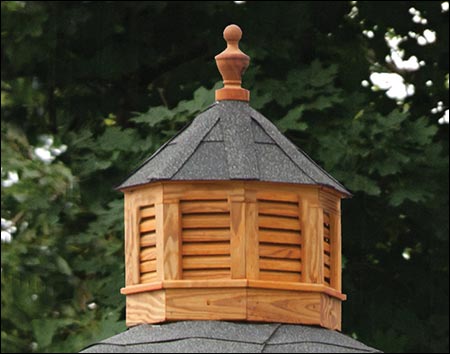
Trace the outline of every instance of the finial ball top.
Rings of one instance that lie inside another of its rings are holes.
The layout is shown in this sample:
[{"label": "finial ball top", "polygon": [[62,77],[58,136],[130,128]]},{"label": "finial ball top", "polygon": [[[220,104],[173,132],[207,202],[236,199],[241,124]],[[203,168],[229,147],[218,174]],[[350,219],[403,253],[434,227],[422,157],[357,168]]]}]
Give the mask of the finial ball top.
[{"label": "finial ball top", "polygon": [[224,38],[228,44],[229,43],[237,42],[241,39],[242,35],[242,31],[239,26],[233,24],[226,27],[223,33]]}]

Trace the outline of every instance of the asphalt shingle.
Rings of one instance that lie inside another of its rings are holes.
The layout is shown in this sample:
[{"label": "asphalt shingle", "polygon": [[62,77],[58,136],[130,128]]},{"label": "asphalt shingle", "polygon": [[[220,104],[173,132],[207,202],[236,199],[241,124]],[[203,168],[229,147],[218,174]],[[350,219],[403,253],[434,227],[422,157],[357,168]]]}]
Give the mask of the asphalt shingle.
[{"label": "asphalt shingle", "polygon": [[130,328],[129,330],[86,348],[82,353],[113,353],[117,352],[130,353],[221,353],[231,352],[254,353],[319,353],[324,352],[347,353],[373,353],[378,351],[340,333],[318,327],[269,323],[243,323],[220,321],[182,321],[157,325],[142,325]]},{"label": "asphalt shingle", "polygon": [[163,180],[254,180],[260,181],[325,185],[333,188],[347,195],[351,194],[343,186],[307,156],[305,152],[299,149],[291,142],[266,118],[249,106],[247,102],[237,101],[219,101],[214,104],[196,118],[183,130],[163,146],[148,159],[120,185],[119,189],[148,183],[152,181]]}]

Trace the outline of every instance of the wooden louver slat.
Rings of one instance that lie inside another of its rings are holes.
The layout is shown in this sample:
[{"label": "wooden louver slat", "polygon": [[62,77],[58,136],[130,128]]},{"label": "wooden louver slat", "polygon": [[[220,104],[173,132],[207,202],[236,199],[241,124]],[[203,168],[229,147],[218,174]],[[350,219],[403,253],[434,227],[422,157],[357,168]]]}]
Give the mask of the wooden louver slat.
[{"label": "wooden louver slat", "polygon": [[220,279],[229,278],[231,273],[230,268],[231,263],[230,258],[230,207],[227,199],[191,199],[180,201],[181,222],[182,230],[182,261],[183,279],[190,280]]},{"label": "wooden louver slat", "polygon": [[259,256],[259,279],[263,280],[296,282],[300,282],[302,266],[301,261],[301,232],[299,212],[299,206],[296,195],[285,195],[284,200],[277,200],[275,196],[271,196],[270,201],[265,194],[265,198],[257,199],[258,211]]},{"label": "wooden louver slat", "polygon": [[143,206],[139,208],[139,221],[140,243],[140,283],[148,283],[157,280],[156,265],[157,252],[156,249],[156,223],[155,204]]}]

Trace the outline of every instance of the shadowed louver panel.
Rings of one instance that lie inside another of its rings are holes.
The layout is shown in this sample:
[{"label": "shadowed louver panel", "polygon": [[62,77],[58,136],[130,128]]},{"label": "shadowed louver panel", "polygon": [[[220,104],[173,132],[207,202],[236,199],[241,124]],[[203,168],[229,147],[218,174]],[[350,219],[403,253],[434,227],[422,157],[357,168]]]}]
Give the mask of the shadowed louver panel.
[{"label": "shadowed louver panel", "polygon": [[148,283],[157,280],[156,267],[156,231],[155,208],[154,204],[150,204],[139,208],[139,222],[140,244],[140,283]]},{"label": "shadowed louver panel", "polygon": [[330,214],[327,212],[323,212],[323,233],[324,237],[323,242],[324,256],[323,254],[324,266],[324,284],[331,286],[331,249],[331,245],[332,239],[331,241],[330,222]]},{"label": "shadowed louver panel", "polygon": [[288,201],[282,201],[274,199],[258,199],[259,260],[259,279],[264,280],[296,282],[301,282],[302,265],[301,260],[301,230],[299,216],[299,206],[298,202]]},{"label": "shadowed louver panel", "polygon": [[200,279],[217,279],[230,278],[230,211],[227,199],[200,199],[196,200],[181,200],[180,205],[182,236],[182,261],[183,279],[195,280]]}]

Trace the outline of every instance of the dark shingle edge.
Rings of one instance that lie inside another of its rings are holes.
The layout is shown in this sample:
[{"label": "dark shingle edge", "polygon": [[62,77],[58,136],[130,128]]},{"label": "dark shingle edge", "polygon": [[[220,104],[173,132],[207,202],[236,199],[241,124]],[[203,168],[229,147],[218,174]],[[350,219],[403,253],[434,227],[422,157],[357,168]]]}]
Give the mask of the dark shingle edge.
[{"label": "dark shingle edge", "polygon": [[[147,345],[149,346],[181,342],[185,342],[191,340],[201,340],[213,342],[218,342],[234,344],[253,345],[262,347],[260,353],[266,352],[270,353],[271,352],[270,348],[278,348],[288,346],[293,346],[306,344],[315,345],[321,345],[332,348],[339,348],[351,350],[355,352],[366,353],[382,353],[382,352],[367,346],[367,349],[359,347],[318,341],[300,341],[294,342],[273,344],[267,343],[262,344],[257,342],[233,340],[229,339],[219,339],[204,337],[188,337],[184,338],[180,338],[172,340],[157,341],[151,342],[141,342],[125,344],[106,342],[108,343],[99,343],[91,345],[83,349],[81,352],[93,352],[88,349],[92,349],[100,347],[117,347],[122,350],[125,348],[130,348],[138,346],[142,347]],[[279,352],[292,353],[291,349],[286,351],[276,351]],[[113,352],[121,352],[119,349]],[[96,351],[99,352],[107,352],[105,351]]]},{"label": "dark shingle edge", "polygon": [[[169,145],[184,132],[191,126],[195,119],[194,119],[188,123],[172,137],[168,140],[143,162],[130,173],[127,176],[122,183],[113,189],[119,190],[126,187],[142,185],[148,183],[148,181],[142,181],[142,183],[137,184],[127,185],[128,180],[139,171],[142,169],[153,159]],[[209,106],[203,111],[199,115],[205,113],[218,104],[215,102]]]},{"label": "dark shingle edge", "polygon": [[[262,129],[267,132],[268,136],[275,142],[272,144],[265,143],[268,145],[275,145],[282,151],[284,155],[288,157],[292,162],[308,179],[312,181],[312,185],[320,184],[317,181],[311,177],[293,158],[290,154],[289,155],[281,145],[272,137],[270,133],[266,131],[258,121],[253,117],[250,117],[254,120],[255,124],[258,124],[261,128]],[[261,143],[257,143],[255,144],[259,144]]]},{"label": "dark shingle edge", "polygon": [[[273,123],[257,111],[249,106],[248,107],[249,114],[276,143],[304,173],[318,184],[330,186],[350,197],[351,193],[339,182],[309,157],[304,151],[299,148],[284,135],[283,135]],[[305,157],[315,169],[319,176],[323,177],[326,179],[321,181],[305,172],[302,166],[303,164],[296,160],[296,157]]]},{"label": "dark shingle edge", "polygon": [[102,341],[103,344],[122,345],[160,343],[171,342],[177,340],[182,340],[191,338],[204,339],[209,339],[256,344],[266,344],[270,345],[304,343],[325,343],[331,345],[339,345],[345,347],[359,348],[366,351],[375,350],[352,338],[338,332],[319,327],[277,323],[227,322],[229,321],[179,321],[155,325],[141,325],[133,327],[124,332]]},{"label": "dark shingle edge", "polygon": [[[235,101],[216,102],[212,105],[162,146],[142,164],[130,174],[127,178],[117,189],[143,185],[153,181],[173,180],[174,178],[192,157],[206,137],[215,129],[219,129],[224,141],[225,154],[228,164],[226,173],[219,174],[214,180],[255,180],[302,184],[321,185],[333,188],[347,196],[351,196],[350,192],[309,157],[305,152],[300,149],[281,133],[276,126],[258,112],[251,108],[247,103]],[[260,143],[255,140],[253,124],[270,139],[272,140],[279,151],[289,159],[298,171],[298,175],[302,176],[301,181],[291,177],[284,179],[263,178],[265,170],[259,164],[256,147]],[[196,180],[212,180],[208,175],[194,174]],[[166,154],[159,156],[166,149]],[[171,145],[171,150],[167,149]],[[181,180],[191,180],[188,178]]]}]

